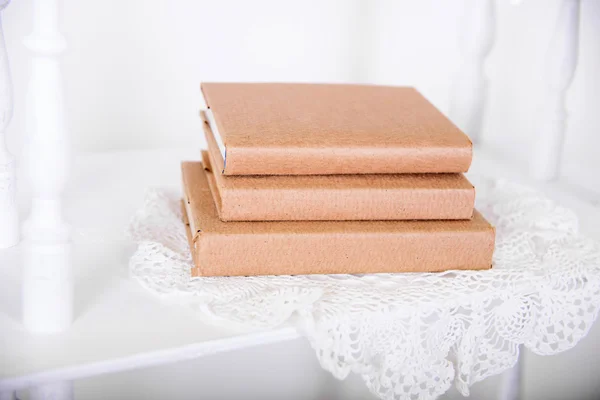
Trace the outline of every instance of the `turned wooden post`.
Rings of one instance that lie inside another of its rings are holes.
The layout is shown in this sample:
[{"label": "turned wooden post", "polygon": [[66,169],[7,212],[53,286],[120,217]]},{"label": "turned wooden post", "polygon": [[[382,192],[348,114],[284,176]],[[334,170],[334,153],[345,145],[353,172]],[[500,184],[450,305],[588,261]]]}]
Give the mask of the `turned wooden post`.
[{"label": "turned wooden post", "polygon": [[59,58],[66,48],[65,40],[58,30],[58,0],[34,0],[34,16],[33,33],[25,39],[25,44],[32,52],[32,65],[27,97],[27,118],[31,129],[27,148],[32,192],[31,213],[24,226],[23,309],[24,326],[30,331],[37,333],[54,333],[66,330],[72,322],[72,269],[70,261],[70,245],[69,228],[62,216],[61,195],[66,183],[69,164],[68,138],[65,121]]},{"label": "turned wooden post", "polygon": [[560,9],[559,14],[546,56],[543,74],[547,85],[542,95],[543,107],[538,119],[536,139],[534,145],[530,167],[530,175],[536,179],[548,181],[557,178],[559,172],[567,117],[565,102],[567,91],[572,81],[577,65],[579,29],[580,0],[563,0]]},{"label": "turned wooden post", "polygon": [[[58,30],[58,0],[34,0],[34,16],[33,33],[25,39],[25,44],[33,52],[32,65],[27,98],[27,114],[29,126],[28,156],[32,193],[32,206],[31,213],[24,226],[23,267],[23,322],[28,331],[39,334],[51,334],[65,331],[71,326],[73,315],[73,274],[71,262],[70,230],[62,215],[61,195],[67,180],[69,164],[69,151],[67,131],[65,121],[59,58],[66,48],[65,40]],[[57,381],[30,389],[30,398],[34,400],[73,400],[72,381]]]},{"label": "turned wooden post", "polygon": [[10,0],[0,0],[0,249],[15,246],[19,241],[19,223],[16,202],[16,179],[15,174],[16,164],[14,156],[9,153],[6,143],[6,130],[9,124],[13,114],[13,104],[11,80],[8,59],[2,26],[2,13],[5,8],[9,4]]},{"label": "turned wooden post", "polygon": [[30,400],[72,400],[74,397],[73,391],[73,387],[71,382],[59,382],[55,383],[51,383],[29,389],[29,396]]},{"label": "turned wooden post", "polygon": [[16,392],[12,391],[8,391],[10,392],[0,392],[0,400],[16,400]]},{"label": "turned wooden post", "polygon": [[452,86],[451,93],[449,115],[452,121],[468,135],[475,144],[481,140],[481,130],[486,92],[486,80],[484,72],[484,62],[493,44],[495,25],[493,0],[467,0],[465,4],[464,13],[459,30],[459,46],[463,58],[463,62]]}]

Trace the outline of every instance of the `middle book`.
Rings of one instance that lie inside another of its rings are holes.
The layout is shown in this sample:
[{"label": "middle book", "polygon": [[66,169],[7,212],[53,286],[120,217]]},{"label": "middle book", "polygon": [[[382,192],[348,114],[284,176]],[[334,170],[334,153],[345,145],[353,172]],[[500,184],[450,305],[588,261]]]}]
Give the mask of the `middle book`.
[{"label": "middle book", "polygon": [[209,150],[202,153],[204,165],[212,170],[214,179],[209,182],[220,218],[224,221],[275,221],[308,220],[440,220],[470,219],[474,213],[475,189],[463,174],[390,174],[338,175],[276,176],[227,176],[222,174],[224,160],[205,116],[201,111],[203,126]]}]

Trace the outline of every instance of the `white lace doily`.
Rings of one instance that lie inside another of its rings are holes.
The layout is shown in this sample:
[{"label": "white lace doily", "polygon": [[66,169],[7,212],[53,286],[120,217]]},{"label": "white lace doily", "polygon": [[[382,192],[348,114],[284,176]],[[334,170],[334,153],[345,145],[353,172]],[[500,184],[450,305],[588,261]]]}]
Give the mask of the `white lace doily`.
[{"label": "white lace doily", "polygon": [[585,336],[597,316],[600,303],[600,244],[578,234],[576,216],[533,190],[503,181],[477,183],[477,208],[498,228],[493,269],[485,271],[455,271],[436,273],[189,278],[192,261],[181,218],[179,196],[161,191],[150,191],[144,204],[131,221],[130,234],[139,245],[130,262],[131,273],[148,290],[194,308],[216,322],[241,325],[247,328],[269,328],[278,326],[291,318],[308,337],[322,366],[342,380],[352,371],[361,375],[371,391],[382,399],[433,399],[447,391],[453,382],[463,395],[469,394],[469,385],[512,367],[516,363],[520,344],[538,354],[550,355],[569,349]]}]

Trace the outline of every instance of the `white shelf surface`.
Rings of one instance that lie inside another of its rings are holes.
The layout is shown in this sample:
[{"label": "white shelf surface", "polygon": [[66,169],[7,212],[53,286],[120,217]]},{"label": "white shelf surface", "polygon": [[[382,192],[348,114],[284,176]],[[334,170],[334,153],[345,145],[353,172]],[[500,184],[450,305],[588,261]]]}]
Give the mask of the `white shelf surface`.
[{"label": "white shelf surface", "polygon": [[[181,160],[200,159],[199,152],[171,150],[104,153],[82,156],[73,164],[70,188],[65,194],[65,217],[72,227],[74,286],[74,320],[71,328],[65,333],[49,335],[37,335],[26,332],[22,322],[22,247],[0,251],[0,393],[56,381],[71,380],[85,377],[195,358],[204,355],[272,342],[295,339],[300,336],[290,325],[266,332],[245,332],[217,327],[203,320],[190,309],[166,302],[149,293],[128,276],[128,261],[136,246],[124,235],[127,223],[137,208],[141,207],[146,187],[171,187],[178,191],[180,181],[179,164]],[[23,215],[28,214],[23,201]]]},{"label": "white shelf surface", "polygon": [[[294,339],[300,335],[290,325],[264,332],[243,332],[215,327],[187,308],[166,302],[147,292],[128,276],[128,259],[136,247],[127,238],[124,231],[130,218],[142,203],[145,190],[150,187],[168,187],[180,191],[180,161],[201,159],[198,149],[183,150],[155,150],[101,153],[80,156],[73,166],[69,188],[65,194],[65,217],[72,226],[74,283],[74,322],[68,332],[52,335],[35,335],[27,332],[22,323],[22,248],[18,247],[0,252],[0,392],[10,391],[51,382],[69,380],[190,359],[213,353],[261,344]],[[566,183],[538,184],[527,179],[519,168],[500,162],[490,153],[476,148],[471,173],[503,177],[534,185],[562,203],[574,209],[579,214],[584,232],[600,238],[600,213],[597,195],[582,192]],[[20,179],[21,199],[27,199],[25,181]],[[21,215],[27,215],[27,201],[21,201]]]},{"label": "white shelf surface", "polygon": [[488,148],[475,148],[472,165],[467,175],[478,174],[490,177],[505,179],[535,188],[559,204],[573,210],[578,215],[580,231],[600,241],[600,194],[582,188],[574,183],[564,179],[560,179],[550,182],[542,182],[536,181],[529,177],[527,165],[512,163],[509,155],[501,155]]}]

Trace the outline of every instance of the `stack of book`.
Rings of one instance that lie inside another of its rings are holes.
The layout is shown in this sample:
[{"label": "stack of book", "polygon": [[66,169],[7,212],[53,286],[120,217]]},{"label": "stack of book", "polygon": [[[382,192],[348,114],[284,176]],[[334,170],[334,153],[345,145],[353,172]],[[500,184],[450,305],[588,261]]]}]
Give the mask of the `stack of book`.
[{"label": "stack of book", "polygon": [[456,269],[486,269],[491,267],[495,230],[474,207],[475,189],[465,176],[472,160],[472,142],[414,88],[358,85],[247,83],[204,83],[201,87],[207,106],[201,113],[208,149],[202,152],[202,162],[183,162],[182,167],[184,194],[183,207],[190,245],[195,264],[193,276],[209,276],[407,272],[432,272]]}]

